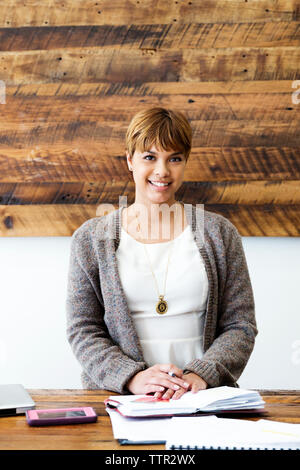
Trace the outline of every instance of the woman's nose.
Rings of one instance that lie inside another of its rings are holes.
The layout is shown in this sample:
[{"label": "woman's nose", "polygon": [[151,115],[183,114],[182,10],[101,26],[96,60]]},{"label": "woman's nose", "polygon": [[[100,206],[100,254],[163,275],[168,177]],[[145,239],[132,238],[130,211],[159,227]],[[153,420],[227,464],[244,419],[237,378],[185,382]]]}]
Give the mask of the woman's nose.
[{"label": "woman's nose", "polygon": [[170,173],[170,171],[166,163],[162,162],[158,162],[155,168],[155,175],[159,175],[160,177],[164,177],[169,175]]}]

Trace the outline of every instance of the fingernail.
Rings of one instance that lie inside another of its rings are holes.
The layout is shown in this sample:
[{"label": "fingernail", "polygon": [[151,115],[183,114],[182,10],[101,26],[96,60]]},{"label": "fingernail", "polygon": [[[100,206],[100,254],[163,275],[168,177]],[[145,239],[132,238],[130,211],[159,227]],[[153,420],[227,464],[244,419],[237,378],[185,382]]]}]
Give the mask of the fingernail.
[{"label": "fingernail", "polygon": [[174,385],[174,389],[178,390],[180,387],[178,385]]},{"label": "fingernail", "polygon": [[189,386],[189,384],[185,382],[184,381],[184,386],[187,387]]}]

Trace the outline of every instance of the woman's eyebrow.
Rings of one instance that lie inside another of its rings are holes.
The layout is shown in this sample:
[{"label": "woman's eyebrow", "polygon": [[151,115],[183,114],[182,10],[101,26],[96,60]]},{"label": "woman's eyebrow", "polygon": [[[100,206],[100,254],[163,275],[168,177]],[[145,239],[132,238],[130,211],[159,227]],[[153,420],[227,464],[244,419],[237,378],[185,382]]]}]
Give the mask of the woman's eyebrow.
[{"label": "woman's eyebrow", "polygon": [[[170,155],[171,156],[180,155],[183,153],[181,152],[176,152]],[[154,151],[149,151],[151,150],[147,151],[147,153],[151,153],[157,155],[158,153]]]}]

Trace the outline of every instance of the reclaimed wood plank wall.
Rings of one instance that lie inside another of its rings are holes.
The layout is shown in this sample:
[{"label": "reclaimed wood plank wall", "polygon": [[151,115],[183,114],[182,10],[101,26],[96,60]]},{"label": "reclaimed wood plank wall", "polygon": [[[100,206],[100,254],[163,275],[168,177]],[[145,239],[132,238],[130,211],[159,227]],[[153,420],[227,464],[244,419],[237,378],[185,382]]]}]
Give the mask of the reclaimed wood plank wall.
[{"label": "reclaimed wood plank wall", "polygon": [[206,209],[222,214],[233,222],[242,236],[300,236],[300,134],[299,130],[300,92],[300,2],[295,0],[210,0],[174,1],[152,0],[101,0],[95,1],[69,0],[40,2],[33,0],[2,1],[0,13],[0,236],[69,236],[87,219],[96,216],[99,205],[109,203],[118,208],[119,196],[125,195],[129,205],[134,201],[134,184],[126,163],[124,134],[132,116],[139,110],[156,105],[183,111],[190,121],[194,132],[193,149],[186,169],[185,180],[177,195],[178,199],[195,204],[204,203]]}]

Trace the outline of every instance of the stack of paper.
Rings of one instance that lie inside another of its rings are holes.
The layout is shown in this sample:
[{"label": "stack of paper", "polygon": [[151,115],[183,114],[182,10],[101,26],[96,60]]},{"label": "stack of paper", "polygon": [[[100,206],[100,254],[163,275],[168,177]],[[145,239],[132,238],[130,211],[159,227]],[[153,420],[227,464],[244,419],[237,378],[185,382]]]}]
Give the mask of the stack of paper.
[{"label": "stack of paper", "polygon": [[106,410],[110,416],[114,438],[118,440],[120,444],[165,444],[170,426],[170,423],[173,418],[168,417],[162,418],[126,418],[114,410],[107,408]]},{"label": "stack of paper", "polygon": [[231,387],[223,386],[222,387],[212,388],[193,393],[190,391],[185,393],[177,400],[161,400],[148,395],[127,395],[111,396],[105,401],[106,407],[115,408],[123,417],[145,417],[182,415],[198,413],[219,413],[228,411],[232,412],[239,411],[251,411],[256,412],[263,411],[265,403],[258,392]]},{"label": "stack of paper", "polygon": [[164,444],[167,450],[180,449],[208,449],[243,450],[300,450],[300,424],[292,424],[261,419],[257,421],[238,419],[219,418],[213,415],[209,416],[161,418],[125,418],[115,411],[107,409],[111,419],[114,437],[122,444]]}]

